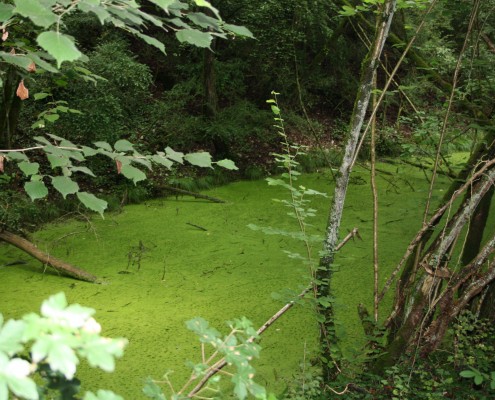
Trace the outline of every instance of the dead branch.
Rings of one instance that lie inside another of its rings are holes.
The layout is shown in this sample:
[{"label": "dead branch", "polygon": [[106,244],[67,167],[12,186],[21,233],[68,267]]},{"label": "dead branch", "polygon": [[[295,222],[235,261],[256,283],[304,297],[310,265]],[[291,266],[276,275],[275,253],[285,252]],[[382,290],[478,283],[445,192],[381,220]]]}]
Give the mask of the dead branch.
[{"label": "dead branch", "polygon": [[468,180],[452,195],[451,199],[440,208],[436,212],[417,234],[409,244],[403,257],[398,264],[396,268],[392,273],[385,284],[379,296],[379,301],[381,301],[390,287],[396,276],[404,264],[423,237],[426,232],[427,232],[437,225],[447,209],[452,206],[453,202],[470,187],[473,183],[475,181],[486,172],[486,170],[495,164],[495,159],[493,159],[488,162]]},{"label": "dead branch", "polygon": [[31,242],[17,235],[2,229],[0,232],[0,239],[18,248],[27,253],[41,262],[68,276],[81,280],[93,283],[98,283],[98,278],[90,273],[77,267],[56,258],[43,252],[39,249]]}]

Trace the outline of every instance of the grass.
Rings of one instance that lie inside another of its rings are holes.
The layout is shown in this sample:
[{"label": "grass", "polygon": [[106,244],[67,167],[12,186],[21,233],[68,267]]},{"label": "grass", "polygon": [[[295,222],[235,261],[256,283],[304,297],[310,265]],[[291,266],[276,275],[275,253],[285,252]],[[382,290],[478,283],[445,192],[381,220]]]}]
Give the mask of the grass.
[{"label": "grass", "polygon": [[[114,374],[99,373],[82,364],[79,375],[85,389],[110,388],[128,399],[144,399],[141,389],[146,376],[159,378],[169,370],[174,370],[172,377],[177,386],[186,379],[189,370],[185,365],[185,360],[200,361],[199,341],[185,328],[184,322],[199,315],[221,330],[226,326],[224,321],[244,315],[259,326],[284,304],[272,298],[271,293],[290,288],[297,290],[307,281],[307,273],[297,261],[287,258],[282,249],[302,250],[301,244],[283,237],[267,236],[247,228],[248,223],[296,230],[295,221],[287,217],[285,208],[271,199],[287,196],[279,187],[268,187],[264,181],[235,182],[206,193],[226,200],[226,204],[216,204],[187,197],[160,199],[125,207],[120,214],[107,214],[104,220],[94,216],[90,222],[70,220],[53,224],[33,236],[38,247],[85,269],[102,278],[106,284],[95,285],[60,277],[48,270],[14,248],[0,246],[0,265],[18,259],[29,261],[27,265],[0,268],[0,290],[7,295],[0,297],[0,308],[6,318],[17,317],[34,310],[51,294],[64,290],[69,301],[95,308],[97,320],[103,325],[103,335],[129,338],[129,345]],[[359,303],[372,305],[373,274],[371,258],[372,230],[372,208],[367,169],[359,167],[353,174],[340,235],[357,226],[364,241],[349,242],[337,256],[338,264],[333,283],[340,332],[346,353],[359,355],[364,339],[356,309]],[[422,172],[412,167],[382,164],[380,169],[390,174],[380,173],[380,284],[384,281],[402,255],[409,241],[420,226],[428,185]],[[297,370],[302,358],[310,358],[317,344],[317,325],[309,311],[299,306],[280,319],[263,337],[261,359],[255,363],[259,382],[280,393]],[[329,171],[303,175],[300,184],[332,195]],[[315,233],[324,234],[330,199],[317,199],[313,206],[320,211],[313,222]],[[139,271],[136,265],[128,267],[128,254],[141,243],[144,247]],[[441,176],[433,197],[438,203],[448,182]],[[390,296],[384,300],[382,318],[390,304]],[[204,227],[204,231],[189,224]]]}]

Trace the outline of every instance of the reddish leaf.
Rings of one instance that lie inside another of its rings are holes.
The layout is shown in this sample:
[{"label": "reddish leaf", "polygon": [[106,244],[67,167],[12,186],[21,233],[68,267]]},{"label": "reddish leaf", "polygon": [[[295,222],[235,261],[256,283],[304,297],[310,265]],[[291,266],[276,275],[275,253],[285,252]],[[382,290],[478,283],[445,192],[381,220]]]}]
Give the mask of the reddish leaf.
[{"label": "reddish leaf", "polygon": [[122,166],[122,162],[118,160],[114,160],[116,161],[117,170],[118,174],[121,174]]},{"label": "reddish leaf", "polygon": [[0,172],[3,173],[4,171],[4,161],[5,157],[4,156],[0,156]]},{"label": "reddish leaf", "polygon": [[21,100],[24,100],[28,98],[29,96],[29,90],[25,87],[24,82],[24,80],[21,80],[17,89],[16,94]]},{"label": "reddish leaf", "polygon": [[9,35],[8,30],[7,32],[4,28],[2,31],[3,32],[2,35],[2,41],[6,41]]},{"label": "reddish leaf", "polygon": [[27,68],[27,71],[30,72],[36,72],[36,65],[33,61]]}]

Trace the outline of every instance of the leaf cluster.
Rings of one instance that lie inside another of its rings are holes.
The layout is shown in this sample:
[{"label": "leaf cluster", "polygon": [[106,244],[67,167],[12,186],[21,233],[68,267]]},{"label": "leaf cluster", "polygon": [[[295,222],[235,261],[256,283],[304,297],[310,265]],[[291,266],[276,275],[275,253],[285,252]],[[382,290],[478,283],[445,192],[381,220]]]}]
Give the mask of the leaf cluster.
[{"label": "leaf cluster", "polygon": [[[123,339],[111,339],[100,336],[101,327],[93,317],[95,310],[75,304],[69,305],[64,294],[60,293],[50,297],[42,303],[40,314],[30,313],[19,320],[4,320],[0,313],[0,399],[7,399],[9,391],[19,398],[31,400],[43,399],[48,387],[40,386],[35,378],[38,374],[45,377],[48,370],[52,378],[56,375],[66,383],[72,382],[81,358],[86,359],[91,366],[111,373],[115,367],[115,359],[121,357],[127,341]],[[104,391],[96,395],[87,392],[83,400],[94,399],[107,400],[119,398]]]}]

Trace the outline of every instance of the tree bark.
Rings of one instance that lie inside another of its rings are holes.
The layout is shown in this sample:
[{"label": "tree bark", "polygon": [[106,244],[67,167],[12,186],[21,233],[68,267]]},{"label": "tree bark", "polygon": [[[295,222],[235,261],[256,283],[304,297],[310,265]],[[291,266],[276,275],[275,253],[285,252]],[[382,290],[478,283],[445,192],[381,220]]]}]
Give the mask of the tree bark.
[{"label": "tree bark", "polygon": [[215,68],[214,64],[215,58],[214,51],[216,43],[216,39],[214,38],[211,44],[211,49],[205,49],[204,52],[203,77],[204,99],[204,113],[207,117],[211,118],[215,117],[218,111],[218,97],[216,87],[216,79]]},{"label": "tree bark", "polygon": [[[396,305],[388,325],[391,333],[385,355],[378,360],[376,367],[378,371],[395,364],[399,357],[408,351],[413,351],[419,343],[422,353],[427,354],[436,349],[441,342],[452,319],[456,317],[463,308],[493,280],[492,276],[493,262],[485,273],[480,272],[495,249],[495,238],[492,238],[476,256],[470,264],[460,269],[456,268],[448,269],[451,250],[462,230],[475,213],[481,201],[492,188],[495,181],[495,168],[490,168],[473,186],[471,195],[466,197],[455,214],[438,235],[427,251],[406,269],[399,286],[402,290],[396,293]],[[444,272],[448,272],[448,280],[444,280]]]},{"label": "tree bark", "polygon": [[16,90],[20,80],[20,78],[13,67],[8,67],[5,76],[3,84],[3,89],[0,96],[0,149],[10,149],[12,146],[12,140],[17,127],[20,109],[22,104],[20,98],[16,96]]},{"label": "tree bark", "polygon": [[0,239],[24,251],[44,264],[52,267],[59,272],[71,277],[84,281],[94,283],[98,283],[98,278],[90,273],[47,254],[38,249],[34,244],[23,238],[8,231],[2,230],[0,233]]},{"label": "tree bark", "polygon": [[[357,94],[343,159],[336,182],[333,201],[329,215],[325,237],[323,245],[324,255],[320,260],[320,267],[317,273],[318,285],[318,294],[322,299],[331,296],[331,289],[332,267],[335,250],[337,245],[339,232],[346,194],[357,146],[360,136],[362,126],[365,119],[372,90],[373,81],[376,69],[379,64],[379,60],[388,35],[396,7],[396,0],[388,0],[379,10],[380,14],[378,18],[374,41],[369,53],[363,64],[359,90]],[[330,347],[336,345],[337,339],[335,332],[334,313],[332,306],[320,307],[319,311],[323,321],[321,325],[322,357],[326,359],[323,376],[324,380],[331,380],[336,373],[335,364],[332,359]]]}]

